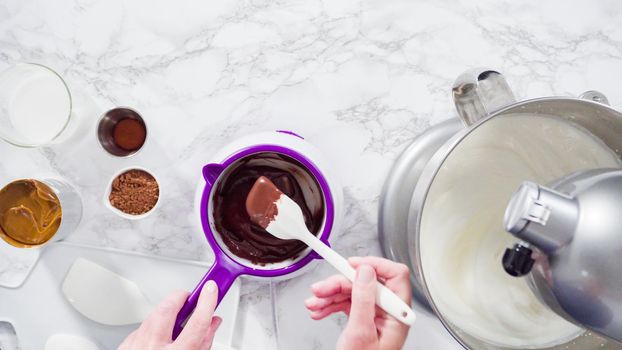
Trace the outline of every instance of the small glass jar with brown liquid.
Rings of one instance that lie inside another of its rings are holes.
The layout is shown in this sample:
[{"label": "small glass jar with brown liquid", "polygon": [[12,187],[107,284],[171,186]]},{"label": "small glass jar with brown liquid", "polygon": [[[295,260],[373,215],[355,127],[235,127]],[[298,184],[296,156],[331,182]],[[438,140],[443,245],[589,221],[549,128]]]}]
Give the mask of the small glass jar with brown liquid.
[{"label": "small glass jar with brown liquid", "polygon": [[31,179],[23,179],[11,182],[0,190],[0,237],[6,242],[15,247],[22,248],[32,248],[39,247],[49,242],[59,240],[75,229],[81,218],[82,212],[81,200],[74,189],[62,181],[51,179],[42,181]]}]

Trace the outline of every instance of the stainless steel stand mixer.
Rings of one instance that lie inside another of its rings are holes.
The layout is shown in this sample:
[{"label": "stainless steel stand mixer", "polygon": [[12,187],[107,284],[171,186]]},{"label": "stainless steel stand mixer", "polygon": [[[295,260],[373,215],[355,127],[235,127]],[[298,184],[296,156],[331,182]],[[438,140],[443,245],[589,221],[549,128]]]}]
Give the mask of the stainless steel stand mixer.
[{"label": "stainless steel stand mixer", "polygon": [[[512,198],[505,217],[505,227],[500,225],[498,234],[510,237],[505,228],[522,242],[508,249],[502,260],[501,255],[495,263],[509,273],[527,279],[529,288],[541,303],[562,317],[583,329],[577,336],[553,345],[523,348],[552,349],[622,349],[622,269],[617,268],[617,257],[622,255],[622,235],[615,230],[622,225],[622,200],[622,170],[600,169],[573,174],[553,183],[543,183],[546,187],[530,183],[524,184]],[[462,346],[469,349],[515,349],[520,347],[499,345],[479,338],[452,322],[438,305],[438,296],[431,291],[429,282],[438,269],[434,266],[424,266],[421,252],[428,250],[430,239],[422,239],[422,235],[434,235],[421,229],[426,212],[442,212],[445,208],[430,206],[430,191],[446,170],[444,166],[460,147],[473,137],[474,132],[493,120],[508,118],[517,113],[525,113],[536,116],[550,115],[587,131],[619,158],[622,147],[622,114],[609,106],[605,95],[590,90],[578,98],[564,97],[549,97],[517,102],[503,76],[494,70],[474,68],[457,78],[452,90],[458,116],[436,125],[419,135],[397,160],[385,184],[379,212],[379,233],[384,255],[411,266],[415,298],[430,311],[437,315],[447,329]],[[511,197],[513,186],[506,197]]]},{"label": "stainless steel stand mixer", "polygon": [[[506,272],[514,276],[524,276],[530,272],[530,287],[551,309],[568,320],[611,338],[622,342],[622,270],[618,261],[622,253],[622,171],[601,169],[576,173],[558,181],[549,188],[525,181],[513,196],[506,210],[505,220],[506,230],[522,240],[504,254],[503,263]],[[534,259],[534,250],[539,250],[539,260]]]}]

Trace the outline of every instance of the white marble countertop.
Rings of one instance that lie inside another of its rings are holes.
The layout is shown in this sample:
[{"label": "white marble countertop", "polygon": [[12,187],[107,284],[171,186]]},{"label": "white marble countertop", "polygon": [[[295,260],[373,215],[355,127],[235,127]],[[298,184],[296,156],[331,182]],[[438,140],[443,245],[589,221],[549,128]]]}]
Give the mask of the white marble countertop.
[{"label": "white marble countertop", "polygon": [[[343,231],[334,246],[345,255],[380,255],[376,231],[378,201],[383,182],[396,156],[412,139],[429,126],[455,115],[449,89],[456,76],[469,67],[488,66],[502,71],[520,99],[549,95],[576,95],[591,88],[604,92],[614,107],[622,108],[622,3],[615,1],[516,1],[307,0],[285,1],[259,0],[241,1],[87,0],[1,0],[0,5],[0,70],[18,61],[40,62],[55,69],[66,79],[74,98],[74,113],[80,129],[67,143],[40,149],[18,149],[0,142],[0,185],[19,177],[39,177],[52,172],[63,177],[81,191],[85,216],[70,241],[208,261],[212,254],[196,230],[192,206],[200,168],[217,149],[232,139],[252,132],[279,129],[296,130],[324,152],[338,171],[344,186],[346,210]],[[309,320],[301,306],[311,282],[333,271],[322,265],[302,277],[276,284],[281,348],[332,349],[345,319],[337,316],[317,323]],[[162,204],[154,215],[144,221],[132,222],[118,218],[102,206],[103,187],[115,171],[133,164],[148,167],[160,177],[164,190]],[[142,153],[128,159],[115,159],[102,152],[95,139],[94,122],[105,110],[118,105],[134,107],[147,119],[151,137]],[[270,314],[270,289],[267,283],[245,280],[235,346],[240,349],[273,349],[277,347]],[[407,349],[459,349],[434,318],[424,315],[410,333]],[[0,349],[12,349],[9,329],[0,327]],[[0,269],[5,275],[18,273],[21,264],[4,264]]]}]

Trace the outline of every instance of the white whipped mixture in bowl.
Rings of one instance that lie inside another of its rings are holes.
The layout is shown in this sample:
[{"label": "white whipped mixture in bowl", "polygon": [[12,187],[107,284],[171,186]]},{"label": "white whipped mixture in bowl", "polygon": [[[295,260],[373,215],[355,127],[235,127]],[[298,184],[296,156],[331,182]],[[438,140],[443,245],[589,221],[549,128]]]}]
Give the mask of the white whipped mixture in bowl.
[{"label": "white whipped mixture in bowl", "polygon": [[491,119],[477,128],[455,148],[442,165],[431,186],[423,210],[420,235],[420,252],[423,275],[431,296],[442,317],[461,330],[491,345],[514,348],[542,348],[564,343],[581,334],[583,330],[568,322],[543,305],[530,290],[527,278],[510,277],[503,269],[501,262],[504,251],[517,240],[503,229],[504,212],[513,192],[527,179],[544,185],[576,171],[597,168],[617,168],[621,166],[618,156],[600,140],[581,127],[552,116],[513,114]]}]

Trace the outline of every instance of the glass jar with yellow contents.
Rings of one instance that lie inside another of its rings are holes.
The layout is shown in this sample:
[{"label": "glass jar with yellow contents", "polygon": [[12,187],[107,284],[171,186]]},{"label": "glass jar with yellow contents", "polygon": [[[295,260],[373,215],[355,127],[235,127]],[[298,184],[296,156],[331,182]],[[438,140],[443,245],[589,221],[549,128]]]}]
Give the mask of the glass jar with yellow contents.
[{"label": "glass jar with yellow contents", "polygon": [[82,206],[80,198],[74,189],[63,181],[54,179],[39,180],[31,179],[21,179],[9,183],[0,190],[0,237],[6,242],[15,247],[22,248],[36,248],[53,241],[60,240],[76,229],[82,215]]}]

